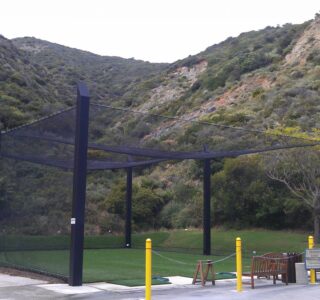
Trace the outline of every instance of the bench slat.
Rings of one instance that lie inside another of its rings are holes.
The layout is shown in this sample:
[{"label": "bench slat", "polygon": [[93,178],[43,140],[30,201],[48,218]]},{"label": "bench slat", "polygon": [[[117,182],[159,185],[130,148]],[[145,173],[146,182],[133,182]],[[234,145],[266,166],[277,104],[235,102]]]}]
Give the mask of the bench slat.
[{"label": "bench slat", "polygon": [[253,256],[251,264],[251,287],[254,288],[254,276],[261,277],[266,277],[268,278],[273,277],[273,282],[275,285],[278,275],[285,276],[286,280],[286,286],[288,283],[288,259],[281,254],[277,253],[269,253],[263,256]]}]

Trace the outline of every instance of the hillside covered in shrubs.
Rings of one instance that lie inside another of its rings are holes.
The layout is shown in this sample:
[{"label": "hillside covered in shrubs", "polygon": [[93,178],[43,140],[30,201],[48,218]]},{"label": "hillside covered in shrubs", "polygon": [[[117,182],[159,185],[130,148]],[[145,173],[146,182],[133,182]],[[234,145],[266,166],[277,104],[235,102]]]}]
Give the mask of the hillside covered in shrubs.
[{"label": "hillside covered in shrubs", "polygon": [[[85,81],[89,87],[92,101],[102,104],[171,117],[180,117],[173,124],[180,132],[173,138],[163,139],[164,144],[180,148],[189,143],[202,146],[204,137],[197,133],[196,123],[184,128],[183,120],[194,120],[250,129],[275,132],[315,139],[319,139],[320,117],[320,17],[299,25],[287,24],[281,27],[268,27],[259,31],[248,32],[209,47],[199,54],[182,59],[172,64],[158,64],[115,57],[104,57],[29,37],[10,40],[0,36],[0,129],[6,130],[75,104],[75,82]],[[212,161],[212,226],[310,229],[313,210],[289,191],[285,185],[268,177],[266,170],[266,158],[262,155],[250,155]],[[134,173],[133,196],[133,221],[135,230],[198,227],[202,227],[202,161],[188,161],[179,162],[166,162]],[[111,232],[122,232],[124,227],[125,171],[88,173],[87,202],[87,233],[100,234]],[[26,193],[17,191],[15,197],[8,195],[8,176],[0,175],[0,221],[11,219],[12,229],[18,213],[16,208],[24,202],[25,218],[30,214],[43,221],[48,213],[53,221],[69,214],[69,201],[60,201],[71,196],[68,190],[58,192],[44,184],[41,194],[34,191],[28,206],[24,201]],[[154,135],[161,136],[168,128],[167,124],[159,122],[156,132],[151,125],[139,124],[139,118],[118,119],[116,115],[110,124],[120,124],[127,130],[134,128],[133,136],[142,140]],[[42,223],[27,226],[23,220],[20,229],[26,233],[39,233],[48,229]],[[53,222],[53,231],[65,232],[69,230],[69,224]],[[44,171],[38,168],[32,175],[33,179],[44,176]],[[12,176],[17,176],[18,166],[16,170],[12,169]]]}]

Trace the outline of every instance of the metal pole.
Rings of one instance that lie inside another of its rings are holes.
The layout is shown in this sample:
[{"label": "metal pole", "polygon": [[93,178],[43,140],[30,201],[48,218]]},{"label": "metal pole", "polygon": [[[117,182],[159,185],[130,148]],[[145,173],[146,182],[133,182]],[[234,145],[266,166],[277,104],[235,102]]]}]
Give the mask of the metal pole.
[{"label": "metal pole", "polygon": [[[316,274],[315,269],[311,269],[310,272],[310,284],[315,284],[316,282]],[[308,247],[309,249],[313,249],[314,247],[314,238],[313,236],[309,236],[308,239]]]},{"label": "metal pole", "polygon": [[151,296],[152,292],[151,290],[152,278],[152,243],[151,239],[147,239],[146,242],[146,255],[145,260],[146,258],[145,265],[145,300],[151,300]]},{"label": "metal pole", "polygon": [[237,291],[240,292],[242,291],[242,246],[241,239],[242,238],[238,237],[236,239],[236,263],[237,281]]},{"label": "metal pole", "polygon": [[132,209],[132,168],[127,168],[127,178],[126,197],[126,213],[125,232],[125,247],[127,248],[131,248],[131,229]]},{"label": "metal pole", "polygon": [[211,204],[210,206],[211,198],[211,174],[210,159],[205,159],[204,162],[204,167],[203,188],[203,254],[206,255],[210,255],[211,253]]},{"label": "metal pole", "polygon": [[87,88],[83,83],[79,83],[77,87],[77,101],[76,120],[75,135],[74,158],[73,183],[73,197],[72,206],[71,229],[70,261],[69,286],[82,286],[83,261],[84,226],[85,203],[86,193],[87,154],[88,143],[89,111],[89,102],[90,100]]}]

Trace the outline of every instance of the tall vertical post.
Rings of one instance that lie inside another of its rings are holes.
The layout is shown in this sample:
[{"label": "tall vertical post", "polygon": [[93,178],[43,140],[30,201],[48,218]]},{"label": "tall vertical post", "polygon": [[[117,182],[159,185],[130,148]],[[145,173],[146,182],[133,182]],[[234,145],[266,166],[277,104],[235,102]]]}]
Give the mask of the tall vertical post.
[{"label": "tall vertical post", "polygon": [[89,103],[89,94],[87,88],[83,83],[79,83],[77,87],[77,97],[76,120],[75,135],[74,158],[73,183],[73,197],[72,206],[71,229],[70,261],[69,285],[74,286],[82,286],[83,262],[84,227],[85,204],[86,194],[87,153],[88,143]]},{"label": "tall vertical post", "polygon": [[242,238],[238,237],[236,239],[236,264],[237,282],[237,291],[240,292],[242,291],[242,244],[241,239]]},{"label": "tall vertical post", "polygon": [[[311,269],[310,272],[310,284],[315,284],[316,282],[316,274],[315,269]],[[308,247],[309,249],[313,249],[314,247],[314,238],[313,236],[309,236],[308,239]]]},{"label": "tall vertical post", "polygon": [[211,253],[211,174],[210,159],[205,159],[204,162],[203,188],[203,254],[206,255],[210,255]]},{"label": "tall vertical post", "polygon": [[152,290],[151,291],[152,281],[152,243],[151,239],[147,239],[146,242],[146,246],[145,265],[145,300],[151,300]]},{"label": "tall vertical post", "polygon": [[132,168],[130,167],[128,168],[127,169],[127,177],[126,196],[126,210],[125,229],[125,247],[127,248],[131,248],[131,231],[132,211]]}]

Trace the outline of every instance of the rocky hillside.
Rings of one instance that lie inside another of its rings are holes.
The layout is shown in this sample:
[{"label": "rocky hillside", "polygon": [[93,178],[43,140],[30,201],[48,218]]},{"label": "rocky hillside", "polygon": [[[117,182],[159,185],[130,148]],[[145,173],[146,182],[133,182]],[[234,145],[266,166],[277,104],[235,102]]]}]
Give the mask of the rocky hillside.
[{"label": "rocky hillside", "polygon": [[319,22],[319,18],[300,25],[287,24],[282,27],[268,27],[263,30],[244,33],[236,38],[229,38],[220,44],[211,46],[201,53],[171,64],[157,64],[116,57],[105,57],[32,38],[19,38],[11,41],[0,37],[0,75],[1,79],[0,92],[6,112],[1,112],[1,128],[12,127],[26,120],[74,103],[74,88],[77,81],[82,80],[88,83],[94,101],[170,115],[183,115],[186,119],[199,118],[241,126],[261,126],[265,128],[276,126],[303,126],[307,128],[318,126],[319,107],[316,102],[319,95]]},{"label": "rocky hillside", "polygon": [[81,80],[86,82],[90,89],[92,97],[95,101],[101,100],[107,103],[117,102],[122,105],[122,96],[135,85],[160,72],[167,67],[167,64],[154,64],[146,62],[116,57],[104,57],[83,51],[32,38],[22,38],[9,40],[0,35],[0,95],[3,108],[0,112],[0,125],[2,129],[16,126],[28,121],[74,104],[76,83]]},{"label": "rocky hillside", "polygon": [[311,22],[307,22],[301,25],[287,25],[276,28],[269,28],[256,32],[245,33],[236,38],[230,38],[221,44],[210,47],[203,52],[171,65],[165,76],[160,79],[161,84],[150,90],[138,106],[142,109],[165,114],[180,115],[187,119],[203,119],[230,125],[266,128],[284,126],[300,126],[307,130],[320,125],[319,105],[320,91],[319,73],[320,69],[319,59],[320,47],[319,41],[320,27],[320,18]]},{"label": "rocky hillside", "polygon": [[63,106],[63,104],[58,101],[54,86],[50,81],[46,70],[41,66],[31,63],[24,52],[15,47],[11,41],[0,35],[0,98],[1,102],[0,119],[0,128],[10,128],[21,124],[28,120],[32,119],[39,115],[44,115]]},{"label": "rocky hillside", "polygon": [[[165,146],[172,148],[187,145],[200,147],[211,137],[216,149],[221,145],[222,137],[226,143],[233,140],[239,141],[242,137],[215,136],[209,131],[200,129],[185,120],[203,120],[227,125],[257,129],[269,129],[315,131],[320,129],[320,17],[299,25],[287,24],[281,27],[268,27],[262,30],[244,33],[235,38],[230,38],[219,44],[208,47],[205,51],[170,64],[157,64],[115,57],[105,57],[32,38],[22,38],[10,40],[0,36],[0,129],[7,129],[74,104],[76,81],[85,81],[95,102],[168,116],[178,116],[182,118],[170,119],[147,117],[132,113],[113,113],[101,117],[94,130],[97,136],[106,135],[105,144],[114,138],[119,142],[123,134],[128,134],[133,141],[151,142],[155,136]],[[262,158],[255,156],[244,156],[222,161],[212,161],[213,205],[214,225],[249,226],[270,226],[274,228],[306,228],[311,215],[309,207],[298,201],[281,185],[276,183],[266,176]],[[164,163],[147,170],[135,170],[133,194],[134,225],[138,229],[155,227],[175,228],[202,225],[202,162],[185,161],[179,164]],[[89,174],[87,200],[87,232],[102,233],[122,230],[124,211],[125,184],[121,172],[107,175],[100,173]],[[60,189],[54,190],[59,184],[41,184],[49,188],[41,189],[40,198],[36,190],[30,199],[36,204],[23,207],[39,221],[46,214],[38,210],[38,202],[45,208],[55,198],[57,208],[51,210],[53,223],[57,227],[61,212],[61,199],[67,201],[70,197]],[[15,224],[15,203],[25,203],[25,191],[17,193],[16,200],[0,196],[0,207],[8,207],[4,214],[13,215],[11,224]],[[33,178],[21,177],[26,185],[35,188],[34,179],[42,178],[40,170],[34,171],[29,164],[27,174]],[[31,226],[25,230],[32,233],[43,228],[24,220]],[[5,180],[0,179],[0,195],[6,193]],[[170,135],[171,129],[177,129],[175,135]],[[65,216],[71,210],[66,205]],[[61,230],[67,232],[68,228],[53,228]],[[111,129],[111,134],[106,134],[106,128]],[[8,169],[14,173],[16,166]]]},{"label": "rocky hillside", "polygon": [[133,59],[125,59],[118,57],[113,57],[101,56],[91,53],[51,43],[33,38],[20,38],[12,41],[16,47],[25,52],[28,57],[34,64],[38,64],[46,68],[51,76],[50,80],[60,85],[59,89],[65,98],[60,100],[67,101],[74,96],[72,88],[70,91],[70,86],[72,87],[80,80],[85,81],[89,86],[95,100],[105,100],[103,101],[117,100],[121,97],[136,84],[147,79],[154,74],[162,71],[168,64],[154,64],[142,61],[138,61]]},{"label": "rocky hillside", "polygon": [[320,48],[320,18],[316,18],[304,32],[299,38],[295,44],[292,50],[286,57],[286,61],[288,65],[295,65],[293,64],[305,65],[310,59],[314,59],[314,55]]}]

